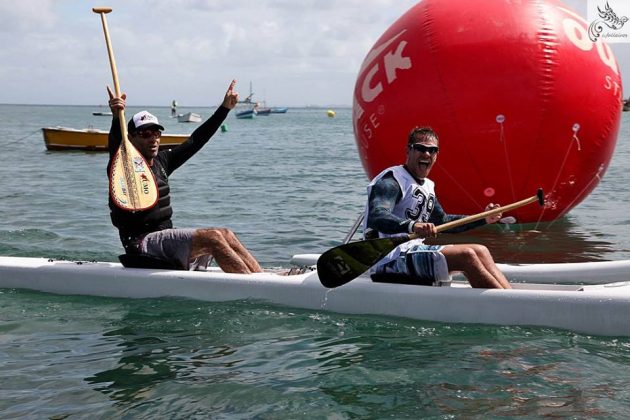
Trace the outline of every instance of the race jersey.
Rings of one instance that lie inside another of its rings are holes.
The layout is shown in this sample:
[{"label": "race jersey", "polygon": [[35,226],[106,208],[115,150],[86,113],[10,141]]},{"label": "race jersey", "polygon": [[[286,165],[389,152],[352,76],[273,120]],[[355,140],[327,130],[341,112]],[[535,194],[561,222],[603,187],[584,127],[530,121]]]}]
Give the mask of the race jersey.
[{"label": "race jersey", "polygon": [[[386,169],[374,178],[367,188],[368,198],[371,197],[372,189],[376,183],[386,175],[391,173],[399,185],[401,190],[402,196],[393,209],[391,214],[399,218],[412,221],[428,222],[435,206],[436,200],[433,181],[426,177],[421,184],[402,166],[396,166]],[[363,223],[363,232],[366,232],[368,228],[368,220],[367,215],[370,215],[369,199],[365,208],[365,217]],[[387,234],[382,232],[378,232],[379,237],[400,236],[406,233]]]},{"label": "race jersey", "polygon": [[[373,186],[386,174],[391,173],[401,188],[402,196],[393,209],[392,214],[402,219],[408,219],[413,221],[428,222],[436,202],[434,187],[434,182],[426,177],[421,184],[401,165],[388,168],[375,177],[367,187],[368,201],[366,205],[363,226],[364,233],[368,230],[369,200]],[[404,243],[397,247],[375,265],[371,271],[378,271],[378,268],[387,263],[398,258],[400,254],[405,252],[414,246],[423,244],[423,239],[419,238]],[[379,237],[385,237],[406,235],[406,233],[387,234],[382,232],[378,232]]]}]

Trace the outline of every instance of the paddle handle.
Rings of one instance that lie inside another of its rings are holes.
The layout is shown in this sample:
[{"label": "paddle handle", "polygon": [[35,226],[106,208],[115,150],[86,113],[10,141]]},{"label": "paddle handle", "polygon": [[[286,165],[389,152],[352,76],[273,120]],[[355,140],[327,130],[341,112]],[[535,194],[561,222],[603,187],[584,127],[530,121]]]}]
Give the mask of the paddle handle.
[{"label": "paddle handle", "polygon": [[[533,196],[514,203],[483,212],[450,222],[435,226],[438,233],[485,218],[491,216],[516,209],[532,203],[538,201],[542,207],[544,204],[544,194],[542,188],[539,188],[537,194]],[[418,234],[414,233],[409,235],[409,239],[416,239],[422,237]]]},{"label": "paddle handle", "polygon": [[[107,7],[96,7],[92,9],[94,13],[100,14],[110,64],[114,87],[116,97],[120,97],[121,93],[117,69],[115,58],[109,34],[107,22],[105,15],[113,10]],[[127,133],[126,119],[125,118],[124,110],[122,109],[116,111],[120,123],[123,143],[124,144],[126,139],[128,138]]]}]

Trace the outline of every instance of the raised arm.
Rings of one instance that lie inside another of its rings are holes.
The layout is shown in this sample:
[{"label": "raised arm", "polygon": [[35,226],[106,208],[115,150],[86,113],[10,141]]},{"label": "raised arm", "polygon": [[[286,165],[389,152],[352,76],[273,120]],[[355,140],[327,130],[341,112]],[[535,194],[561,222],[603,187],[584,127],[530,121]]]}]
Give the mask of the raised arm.
[{"label": "raised arm", "polygon": [[227,90],[221,105],[217,109],[211,117],[191,133],[191,136],[182,144],[170,150],[168,154],[169,164],[169,171],[172,172],[188,160],[204,146],[217,131],[227,116],[230,110],[234,108],[238,101],[238,94],[234,89],[236,81],[232,80]]},{"label": "raised arm", "polygon": [[116,152],[122,140],[121,135],[122,137],[120,123],[118,119],[118,111],[126,109],[126,95],[124,92],[120,97],[116,97],[108,85],[107,90],[109,98],[109,107],[113,114],[112,123],[108,137],[108,148],[110,157],[112,157]]}]

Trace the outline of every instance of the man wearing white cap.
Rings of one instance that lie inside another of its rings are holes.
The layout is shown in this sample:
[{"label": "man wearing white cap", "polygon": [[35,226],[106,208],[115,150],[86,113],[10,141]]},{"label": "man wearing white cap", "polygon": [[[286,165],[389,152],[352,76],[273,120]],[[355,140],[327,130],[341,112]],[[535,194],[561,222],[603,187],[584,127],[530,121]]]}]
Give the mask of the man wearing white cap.
[{"label": "man wearing white cap", "polygon": [[[159,150],[161,133],[164,128],[155,116],[146,111],[142,111],[134,115],[128,123],[128,135],[131,142],[145,158],[155,176],[159,192],[159,200],[155,206],[147,210],[132,212],[120,208],[109,198],[110,215],[113,223],[119,230],[120,239],[128,255],[150,257],[181,269],[194,269],[199,259],[211,256],[225,272],[240,273],[262,272],[261,267],[253,256],[241,243],[233,232],[226,228],[174,229],[171,219],[173,211],[170,202],[170,188],[168,182],[168,176],[183,164],[204,146],[217,130],[238,101],[238,94],[234,90],[235,81],[233,79],[226,93],[222,103],[211,117],[196,129],[184,143],[168,150]],[[109,105],[114,115],[109,135],[109,152],[108,173],[114,156],[121,142],[121,132],[118,111],[125,108],[126,94],[116,98],[108,87]]]}]

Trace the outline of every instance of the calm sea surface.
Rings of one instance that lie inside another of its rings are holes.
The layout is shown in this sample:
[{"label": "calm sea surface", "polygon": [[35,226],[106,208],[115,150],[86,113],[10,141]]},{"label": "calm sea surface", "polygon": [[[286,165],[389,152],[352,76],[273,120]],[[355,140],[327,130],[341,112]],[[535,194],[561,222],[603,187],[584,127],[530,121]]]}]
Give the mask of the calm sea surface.
[{"label": "calm sea surface", "polygon": [[[211,303],[173,299],[133,300],[51,295],[26,291],[0,290],[0,418],[341,418],[561,417],[582,418],[628,418],[630,414],[630,338],[592,337],[554,329],[439,324],[384,317],[354,316],[294,309],[254,302]],[[291,109],[286,113],[248,121],[227,117],[228,132],[217,133],[209,145],[170,178],[177,227],[225,226],[234,229],[265,267],[287,267],[291,254],[321,252],[340,243],[363,207],[366,181],[353,140],[350,109],[338,109],[336,118],[327,118],[325,109]],[[98,107],[0,105],[0,255],[115,261],[122,250],[107,213],[106,153],[46,152],[40,129],[45,126],[109,128],[110,118],[91,116]],[[625,114],[613,161],[600,187],[567,216],[552,223],[513,227],[509,230],[489,226],[451,239],[486,243],[500,262],[549,262],[630,259],[630,115]],[[169,117],[169,108],[150,108],[172,133],[190,133],[197,125],[179,124]],[[209,109],[181,109],[209,115]],[[128,116],[140,109],[128,108]]]}]

